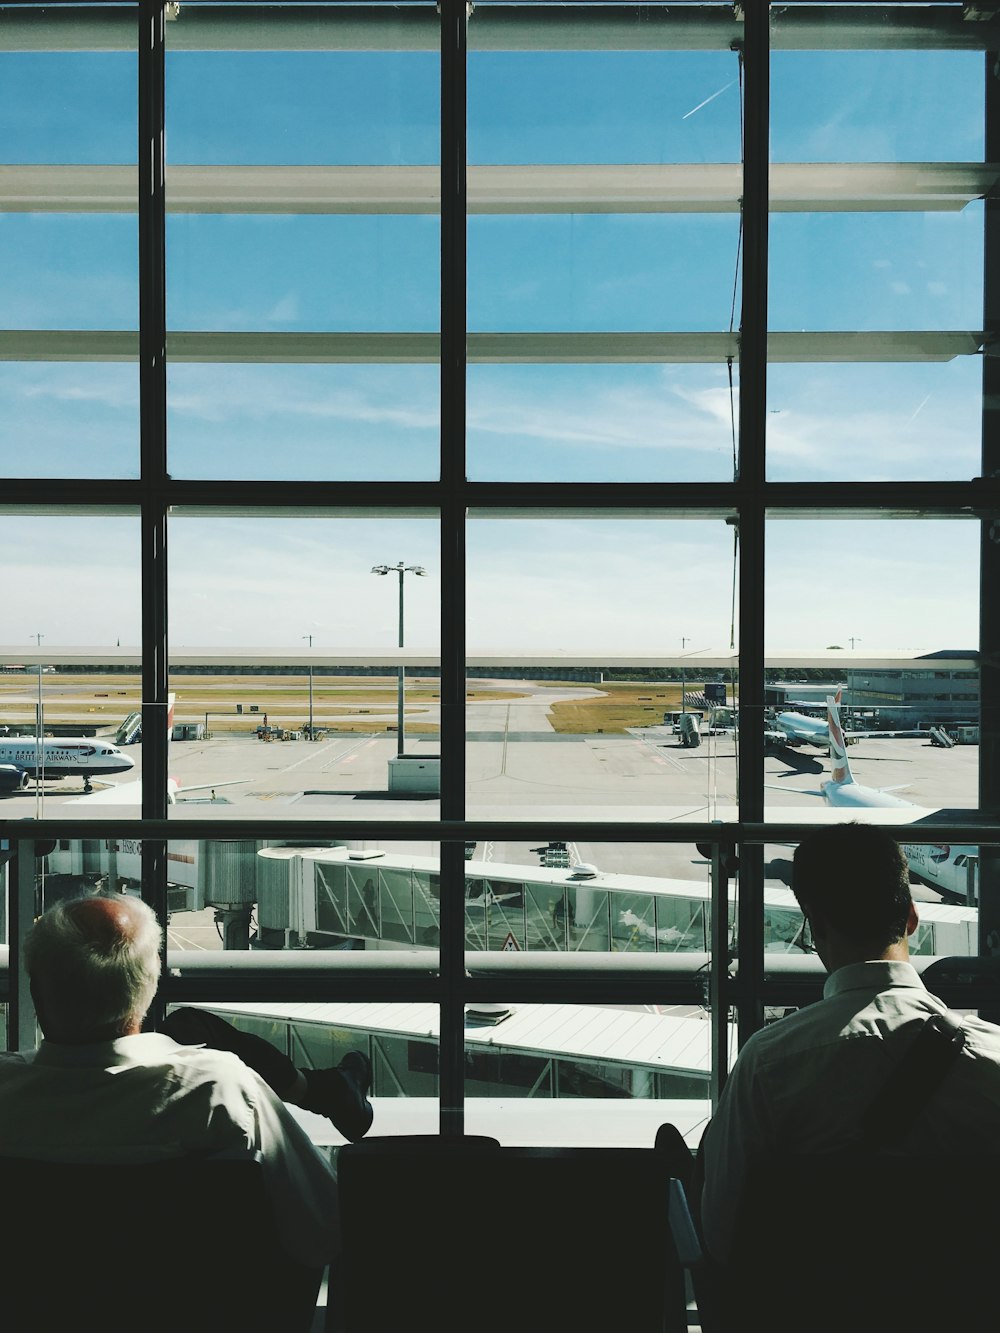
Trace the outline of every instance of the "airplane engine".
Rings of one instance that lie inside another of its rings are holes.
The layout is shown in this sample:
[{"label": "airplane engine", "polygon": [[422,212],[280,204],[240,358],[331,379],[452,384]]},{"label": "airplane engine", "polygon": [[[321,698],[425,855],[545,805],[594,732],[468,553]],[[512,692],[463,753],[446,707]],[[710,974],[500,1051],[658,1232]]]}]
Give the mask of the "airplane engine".
[{"label": "airplane engine", "polygon": [[13,765],[0,765],[0,793],[7,794],[24,790],[28,787],[29,779],[27,772]]}]

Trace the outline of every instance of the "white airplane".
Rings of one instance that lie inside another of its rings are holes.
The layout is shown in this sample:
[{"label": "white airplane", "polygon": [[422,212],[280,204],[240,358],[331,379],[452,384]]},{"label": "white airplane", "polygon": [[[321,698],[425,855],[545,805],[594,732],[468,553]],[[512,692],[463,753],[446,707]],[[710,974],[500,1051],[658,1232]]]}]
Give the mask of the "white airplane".
[{"label": "white airplane", "polygon": [[134,767],[134,761],[115,745],[103,740],[87,738],[47,739],[36,740],[29,737],[0,740],[0,794],[11,794],[25,790],[31,779],[53,780],[74,776],[83,776],[85,793],[92,793],[92,778],[127,772]]},{"label": "white airplane", "polygon": [[[836,697],[827,697],[828,716],[827,721],[832,769],[830,778],[822,783],[819,790],[805,793],[820,796],[831,806],[857,809],[892,808],[918,812],[922,808],[893,794],[902,787],[874,788],[857,783],[852,773],[839,713],[840,691]],[[967,845],[901,844],[910,864],[912,874],[953,902],[968,903],[970,878],[970,859],[978,860],[978,847]],[[973,882],[973,897],[977,895]]]},{"label": "white airplane", "polygon": [[[828,720],[804,714],[793,710],[776,714],[770,725],[785,736],[785,744],[792,747],[807,744],[830,749],[830,732]],[[920,735],[918,731],[912,728],[907,730],[863,730],[843,731],[847,741],[871,737],[889,738]],[[842,692],[838,690],[836,698],[839,705]]]},{"label": "white airplane", "polygon": [[[113,784],[98,792],[88,791],[85,795],[66,802],[67,805],[111,805],[115,806],[142,805],[142,779],[138,778],[132,782]],[[234,785],[246,782],[251,779],[240,779],[222,782],[183,786],[175,777],[167,776],[167,802],[174,805],[182,789],[186,794],[209,790],[214,791],[216,787]],[[167,711],[167,729],[168,751],[174,723],[176,695],[171,692],[168,696]],[[133,761],[122,754],[128,768],[133,767]]]}]

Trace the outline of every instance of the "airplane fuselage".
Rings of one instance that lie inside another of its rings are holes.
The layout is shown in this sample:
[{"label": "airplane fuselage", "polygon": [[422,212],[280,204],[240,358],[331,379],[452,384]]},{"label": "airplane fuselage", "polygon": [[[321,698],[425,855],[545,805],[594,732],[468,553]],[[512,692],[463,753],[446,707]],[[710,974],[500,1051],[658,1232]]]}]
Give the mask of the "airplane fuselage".
[{"label": "airplane fuselage", "polygon": [[902,846],[912,873],[926,884],[938,890],[946,900],[955,903],[968,903],[971,897],[972,903],[978,900],[977,868],[978,864],[978,848],[971,845],[914,844]]},{"label": "airplane fuselage", "polygon": [[829,731],[827,723],[821,719],[794,712],[784,712],[775,716],[772,724],[774,728],[784,733],[788,745],[810,744],[829,748]]},{"label": "airplane fuselage", "polygon": [[3,789],[8,791],[23,790],[27,780],[37,777],[47,780],[82,775],[88,786],[91,778],[123,773],[134,767],[134,761],[114,745],[98,739],[82,738],[61,740],[49,739],[38,742],[29,738],[0,741],[0,777]]},{"label": "airplane fuselage", "polygon": [[825,801],[831,806],[855,808],[887,807],[904,808],[912,808],[912,803],[891,794],[853,782],[839,782],[828,780],[821,783],[821,791]]}]

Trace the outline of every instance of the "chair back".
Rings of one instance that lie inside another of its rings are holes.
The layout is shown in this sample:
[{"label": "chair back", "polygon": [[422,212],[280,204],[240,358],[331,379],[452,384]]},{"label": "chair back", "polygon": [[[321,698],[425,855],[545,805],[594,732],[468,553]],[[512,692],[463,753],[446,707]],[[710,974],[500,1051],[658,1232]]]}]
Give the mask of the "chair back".
[{"label": "chair back", "polygon": [[845,1333],[940,1333],[979,1328],[995,1300],[994,1266],[1000,1243],[1000,1225],[993,1202],[1000,1184],[1000,1157],[906,1155],[854,1152],[774,1156],[756,1165],[748,1181],[738,1219],[732,1254],[722,1282],[725,1333],[766,1327],[770,1333]]},{"label": "chair back", "polygon": [[[323,1271],[304,1268],[282,1251],[259,1160],[191,1157],[146,1163],[76,1164],[0,1157],[0,1268],[9,1300],[15,1292],[25,1329],[114,1333],[218,1333],[226,1329],[263,1333],[310,1333]],[[18,1327],[8,1306],[7,1327]]]},{"label": "chair back", "polygon": [[577,1333],[605,1333],[618,1328],[634,1333],[687,1333],[685,1278],[671,1240],[669,1219],[670,1179],[667,1156],[652,1149],[501,1147],[495,1140],[447,1139],[432,1135],[404,1142],[371,1138],[339,1149],[338,1164],[344,1255],[345,1333],[399,1333],[408,1328],[432,1327],[439,1333],[510,1333],[550,1333],[555,1328]]}]

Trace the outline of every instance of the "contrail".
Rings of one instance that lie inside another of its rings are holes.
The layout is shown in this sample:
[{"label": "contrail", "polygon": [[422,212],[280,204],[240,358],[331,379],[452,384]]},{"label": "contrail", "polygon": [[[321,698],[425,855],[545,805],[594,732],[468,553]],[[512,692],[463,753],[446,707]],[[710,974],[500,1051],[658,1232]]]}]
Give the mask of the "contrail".
[{"label": "contrail", "polygon": [[687,119],[727,90],[737,81],[734,79],[704,100],[686,114],[681,117],[681,119]]},{"label": "contrail", "polygon": [[929,399],[931,395],[928,393],[915,410],[911,416],[911,420],[916,417]]}]

